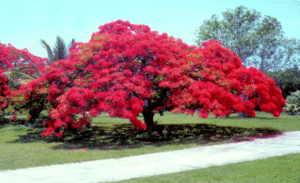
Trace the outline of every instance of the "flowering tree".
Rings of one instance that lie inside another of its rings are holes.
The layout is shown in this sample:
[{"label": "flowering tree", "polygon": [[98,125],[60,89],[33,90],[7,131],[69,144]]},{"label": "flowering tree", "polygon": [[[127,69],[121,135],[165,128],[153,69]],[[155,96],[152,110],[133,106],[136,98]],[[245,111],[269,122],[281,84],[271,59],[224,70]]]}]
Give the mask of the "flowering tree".
[{"label": "flowering tree", "polygon": [[0,43],[1,44],[0,48],[4,54],[0,56],[4,60],[6,60],[6,62],[11,64],[10,67],[6,67],[4,64],[2,68],[6,71],[4,73],[10,84],[12,89],[17,90],[20,86],[21,85],[29,81],[30,80],[36,79],[45,74],[45,67],[51,64],[49,62],[46,58],[41,58],[33,55],[30,53],[25,49],[20,50],[14,47],[10,44],[6,45]]},{"label": "flowering tree", "polygon": [[20,50],[14,47],[10,44],[7,45],[0,43],[0,89],[1,87],[0,98],[1,112],[7,107],[11,99],[10,96],[12,90],[18,90],[22,84],[24,84],[29,81],[37,78],[45,74],[45,68],[48,64],[47,59],[38,57],[31,54],[26,49]]},{"label": "flowering tree", "polygon": [[[281,94],[281,90],[275,86],[275,82],[260,71],[253,67],[246,68],[236,54],[223,47],[220,42],[210,41],[202,43],[202,47],[190,46],[177,39],[169,36],[165,33],[160,35],[145,25],[137,25],[131,24],[127,21],[119,20],[99,27],[99,31],[94,33],[88,43],[74,43],[68,58],[57,62],[47,68],[47,74],[22,86],[19,90],[12,94],[20,98],[18,102],[19,108],[31,106],[38,104],[34,109],[39,111],[46,107],[50,112],[48,119],[44,123],[48,128],[42,135],[50,135],[63,136],[63,130],[71,127],[81,129],[84,124],[89,126],[91,119],[84,113],[88,110],[90,115],[95,117],[102,112],[107,112],[112,117],[119,117],[127,119],[138,129],[146,129],[153,126],[153,117],[156,112],[162,113],[167,110],[176,113],[192,114],[197,110],[199,117],[206,118],[211,113],[218,117],[230,115],[232,110],[243,112],[249,116],[256,116],[254,108],[258,105],[262,111],[272,113],[275,117],[279,117],[285,102]],[[144,122],[137,118],[139,112],[143,114]],[[75,120],[75,114],[83,114],[82,118]]]}]

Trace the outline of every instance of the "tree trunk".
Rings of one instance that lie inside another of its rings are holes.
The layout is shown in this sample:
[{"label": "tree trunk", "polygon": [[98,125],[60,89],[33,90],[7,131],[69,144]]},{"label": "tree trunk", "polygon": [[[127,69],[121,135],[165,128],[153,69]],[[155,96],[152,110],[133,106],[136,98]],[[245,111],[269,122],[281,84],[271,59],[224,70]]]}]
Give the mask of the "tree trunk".
[{"label": "tree trunk", "polygon": [[[238,115],[240,118],[247,118],[248,116],[243,112],[239,112]],[[249,98],[245,96],[243,96],[243,98],[245,101],[249,100]]]},{"label": "tree trunk", "polygon": [[147,130],[151,130],[152,129],[154,125],[154,120],[153,122],[154,113],[153,115],[152,110],[149,110],[149,108],[145,106],[144,107],[142,112],[144,119],[145,124],[146,122]]},{"label": "tree trunk", "polygon": [[238,113],[238,117],[243,118],[249,117],[245,114],[246,113],[240,112]]}]

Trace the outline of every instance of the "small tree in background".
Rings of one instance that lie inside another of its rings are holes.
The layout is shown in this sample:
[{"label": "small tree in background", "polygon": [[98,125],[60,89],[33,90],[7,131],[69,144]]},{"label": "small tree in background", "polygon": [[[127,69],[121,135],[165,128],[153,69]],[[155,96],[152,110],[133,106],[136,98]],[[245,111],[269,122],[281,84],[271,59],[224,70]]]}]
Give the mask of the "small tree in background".
[{"label": "small tree in background", "polygon": [[286,39],[282,30],[281,23],[274,17],[266,16],[261,20],[261,13],[253,9],[252,12],[243,6],[240,6],[235,9],[222,12],[222,17],[221,21],[215,13],[210,19],[204,21],[203,23],[196,32],[196,44],[200,46],[203,41],[214,40],[222,42],[223,46],[229,49],[238,55],[244,65],[248,66],[252,65],[264,72],[272,70],[279,70],[282,68],[289,68],[293,66],[293,64],[297,62],[295,58],[299,58],[300,48],[300,39]]}]

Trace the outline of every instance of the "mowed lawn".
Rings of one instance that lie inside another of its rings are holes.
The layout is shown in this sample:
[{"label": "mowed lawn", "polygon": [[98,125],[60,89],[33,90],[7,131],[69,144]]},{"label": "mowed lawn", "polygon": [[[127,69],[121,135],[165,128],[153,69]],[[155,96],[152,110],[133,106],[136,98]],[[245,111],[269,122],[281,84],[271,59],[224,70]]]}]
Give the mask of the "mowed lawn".
[{"label": "mowed lawn", "polygon": [[[283,113],[278,119],[269,114],[257,112],[256,118],[239,118],[237,114],[233,114],[228,118],[216,118],[212,115],[206,119],[199,118],[196,114],[192,116],[181,114],[175,115],[167,111],[162,117],[156,114],[154,119],[158,122],[158,126],[151,133],[135,130],[128,120],[110,117],[104,113],[93,119],[93,125],[89,128],[84,128],[82,132],[70,132],[68,137],[57,139],[46,138],[39,136],[45,128],[39,129],[30,128],[17,123],[2,125],[0,128],[0,170],[16,169],[23,168],[94,160],[123,157],[165,151],[169,151],[188,148],[248,140],[281,134],[279,132],[300,130],[300,115],[291,116]],[[299,174],[299,154],[294,154],[278,157],[273,157],[267,159],[196,170],[181,172],[176,174],[164,175],[132,180],[138,182],[173,182],[179,180],[187,180],[185,182],[231,182],[252,182],[256,180],[272,180],[267,177],[274,176],[275,169],[273,169],[275,165],[279,168],[278,171],[285,170],[291,174],[282,174],[276,176],[281,178],[288,177],[292,177]],[[26,116],[17,116],[19,121],[26,119]],[[258,167],[264,167],[260,174]],[[279,164],[284,164],[284,167],[280,167]]]}]

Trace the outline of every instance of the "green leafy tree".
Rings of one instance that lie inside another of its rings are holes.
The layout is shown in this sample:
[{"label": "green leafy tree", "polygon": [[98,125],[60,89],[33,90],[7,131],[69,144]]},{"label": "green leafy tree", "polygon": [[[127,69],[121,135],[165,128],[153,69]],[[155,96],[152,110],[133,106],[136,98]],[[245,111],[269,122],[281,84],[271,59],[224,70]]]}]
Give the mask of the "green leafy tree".
[{"label": "green leafy tree", "polygon": [[48,58],[51,66],[52,63],[62,59],[66,59],[68,56],[68,48],[72,47],[75,41],[75,39],[73,38],[68,47],[67,49],[67,47],[64,40],[61,37],[57,36],[56,41],[56,43],[52,51],[49,45],[45,40],[41,39],[41,43],[43,47],[47,50]]},{"label": "green leafy tree", "polygon": [[299,58],[300,52],[300,40],[295,38],[290,39],[286,39],[286,38],[282,40],[282,43],[281,43],[285,51],[285,53],[284,51],[285,56],[283,59],[283,63],[284,63],[289,67],[284,67],[284,66],[281,68],[297,68],[297,70],[300,63],[300,56]]},{"label": "green leafy tree", "polygon": [[[242,61],[244,65],[249,66],[251,65],[256,67],[264,72],[271,70],[277,70],[283,67],[293,64],[291,61],[291,57],[296,55],[300,52],[295,48],[299,47],[299,40],[293,39],[284,39],[281,24],[275,17],[265,16],[261,22],[261,14],[255,10],[250,11],[243,6],[239,6],[235,10],[222,12],[223,18],[221,21],[215,13],[210,19],[204,21],[204,22],[199,28],[196,33],[197,37],[195,41],[198,46],[200,46],[202,42],[209,40],[214,40],[221,41],[224,47],[228,48],[237,54]],[[296,42],[298,46],[294,47]]]}]

